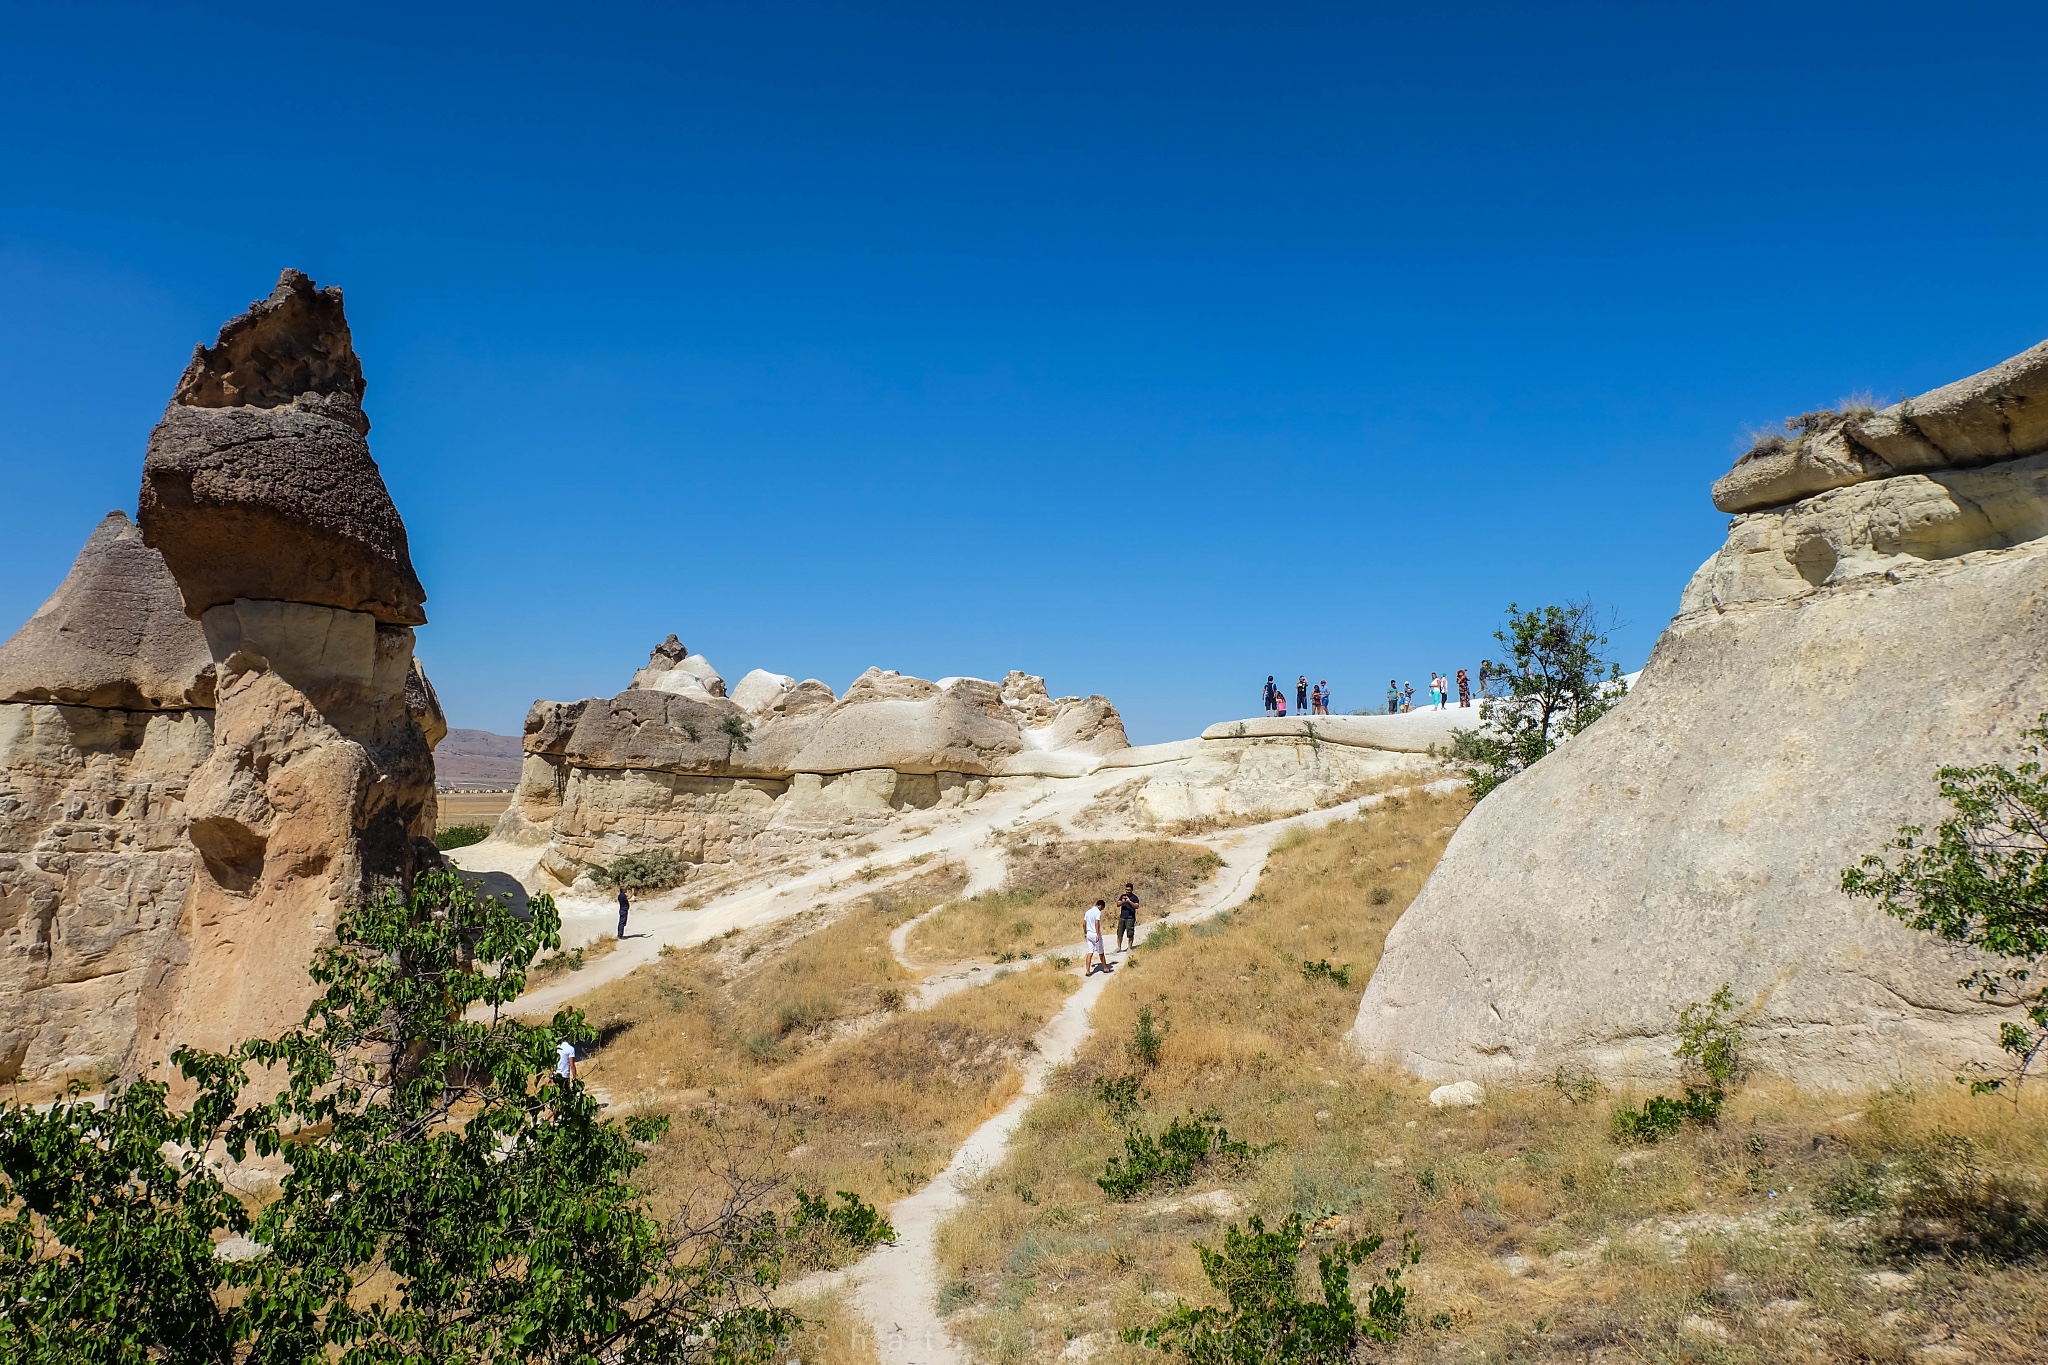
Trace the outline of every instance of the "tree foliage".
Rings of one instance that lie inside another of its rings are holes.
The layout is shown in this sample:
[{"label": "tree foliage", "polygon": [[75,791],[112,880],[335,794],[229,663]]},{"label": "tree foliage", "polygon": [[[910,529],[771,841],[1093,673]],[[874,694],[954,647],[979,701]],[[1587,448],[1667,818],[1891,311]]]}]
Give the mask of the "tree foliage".
[{"label": "tree foliage", "polygon": [[1451,756],[1464,762],[1473,797],[1480,798],[1547,755],[1560,741],[1581,732],[1611,708],[1627,690],[1618,665],[1601,657],[1608,642],[1589,600],[1522,611],[1511,602],[1505,627],[1494,636],[1508,650],[1506,660],[1483,662],[1479,728],[1457,732]]},{"label": "tree foliage", "polygon": [[599,885],[635,891],[658,890],[673,886],[682,881],[687,873],[687,865],[667,849],[658,848],[623,854],[608,865],[593,870],[592,877]]},{"label": "tree foliage", "polygon": [[2048,952],[2048,780],[2041,761],[2043,743],[2048,743],[2048,712],[2022,734],[2024,759],[2015,769],[1996,764],[1939,769],[1936,786],[1954,812],[1929,837],[1920,826],[1902,826],[1886,850],[1896,855],[1894,862],[1874,853],[1841,874],[1848,895],[1875,900],[1887,914],[1950,942],[1969,945],[1999,960],[1972,971],[1957,983],[1985,1000],[2020,1006],[2026,1022],[2002,1022],[1998,1039],[2009,1060],[2002,1076],[1977,1067],[1971,1088],[1981,1093],[2021,1084],[2048,1044],[2048,991],[2037,981]]},{"label": "tree foliage", "polygon": [[1318,1257],[1317,1274],[1323,1301],[1304,1300],[1296,1291],[1305,1230],[1297,1212],[1271,1233],[1255,1214],[1244,1229],[1229,1227],[1220,1250],[1196,1244],[1206,1278],[1226,1298],[1226,1306],[1193,1307],[1183,1302],[1152,1327],[1125,1329],[1122,1340],[1169,1352],[1192,1365],[1336,1365],[1352,1361],[1363,1340],[1392,1341],[1404,1324],[1407,1289],[1400,1282],[1403,1268],[1420,1260],[1413,1233],[1407,1236],[1393,1265],[1369,1285],[1363,1313],[1352,1297],[1349,1272],[1378,1252],[1385,1240],[1379,1235],[1337,1244]]},{"label": "tree foliage", "polygon": [[[75,1093],[43,1113],[19,1104],[0,1109],[0,1194],[12,1218],[0,1227],[0,1360],[122,1362],[656,1362],[765,1360],[796,1319],[767,1297],[805,1217],[827,1218],[821,1203],[786,1221],[771,1206],[774,1182],[736,1174],[724,1204],[659,1223],[631,1179],[664,1120],[607,1118],[582,1084],[552,1075],[557,1043],[595,1040],[580,1012],[565,1009],[538,1028],[506,1016],[537,953],[559,947],[559,918],[550,898],[535,897],[523,919],[447,872],[422,874],[410,898],[389,891],[347,915],[310,972],[322,991],[298,1028],[221,1055],[183,1050],[175,1058],[191,1098],[179,1107],[155,1080],[114,1088],[99,1102]],[[254,1214],[224,1186],[221,1169],[247,1161],[278,1174],[277,1197]],[[876,1232],[853,1213],[829,1211],[847,1232]],[[240,1236],[241,1256],[217,1255],[215,1241]]]}]

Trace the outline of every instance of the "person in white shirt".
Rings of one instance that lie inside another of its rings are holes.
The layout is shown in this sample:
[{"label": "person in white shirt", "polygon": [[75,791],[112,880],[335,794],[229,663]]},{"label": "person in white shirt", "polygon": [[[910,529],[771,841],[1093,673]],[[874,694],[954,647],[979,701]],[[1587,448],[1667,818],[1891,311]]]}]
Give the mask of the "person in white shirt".
[{"label": "person in white shirt", "polygon": [[556,1075],[563,1080],[575,1080],[577,1075],[576,1052],[571,1043],[565,1040],[558,1042],[557,1055]]},{"label": "person in white shirt", "polygon": [[1099,899],[1084,913],[1083,922],[1088,964],[1084,976],[1092,974],[1097,968],[1098,962],[1102,970],[1109,970],[1101,925],[1106,903],[1103,899]]}]

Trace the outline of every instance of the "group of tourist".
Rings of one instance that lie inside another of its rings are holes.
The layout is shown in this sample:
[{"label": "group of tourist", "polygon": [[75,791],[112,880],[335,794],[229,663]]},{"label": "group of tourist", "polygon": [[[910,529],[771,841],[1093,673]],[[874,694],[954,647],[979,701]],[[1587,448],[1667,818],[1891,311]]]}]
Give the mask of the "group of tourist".
[{"label": "group of tourist", "polygon": [[[1295,712],[1300,715],[1333,715],[1330,686],[1326,679],[1311,685],[1305,675],[1300,675],[1295,686]],[[1274,675],[1269,675],[1263,689],[1264,714],[1269,717],[1285,717],[1288,713],[1288,698],[1285,686],[1277,684]]]},{"label": "group of tourist", "polygon": [[[1416,690],[1412,683],[1398,684],[1390,678],[1387,695],[1387,714],[1399,714],[1414,711]],[[1445,674],[1433,672],[1429,681],[1427,709],[1443,710],[1449,706],[1453,687],[1453,680]],[[1472,684],[1467,670],[1460,668],[1455,674],[1456,703],[1460,707],[1470,707],[1472,703]]]}]

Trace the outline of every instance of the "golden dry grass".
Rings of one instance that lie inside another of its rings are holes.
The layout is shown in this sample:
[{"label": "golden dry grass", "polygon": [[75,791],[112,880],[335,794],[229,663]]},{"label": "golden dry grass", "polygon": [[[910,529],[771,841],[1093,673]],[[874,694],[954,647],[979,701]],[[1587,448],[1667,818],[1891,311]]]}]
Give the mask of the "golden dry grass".
[{"label": "golden dry grass", "polygon": [[469,793],[463,792],[442,792],[437,794],[437,830],[477,823],[494,824],[509,806],[513,796],[510,792]]},{"label": "golden dry grass", "polygon": [[[1387,928],[1420,886],[1464,808],[1462,796],[1406,799],[1277,847],[1254,899],[1228,921],[1147,946],[1097,1009],[1095,1036],[1027,1118],[1011,1157],[975,1187],[969,1207],[940,1231],[941,1276],[958,1335],[985,1361],[1043,1361],[1087,1335],[1100,1363],[1157,1359],[1113,1340],[1115,1329],[1151,1322],[1177,1297],[1214,1303],[1191,1245],[1219,1242],[1223,1222],[1160,1196],[1111,1205],[1094,1182],[1122,1141],[1090,1087],[1095,1077],[1140,1073],[1148,1129],[1190,1109],[1216,1111],[1233,1137],[1273,1148],[1245,1167],[1204,1171],[1184,1194],[1222,1189],[1272,1224],[1297,1211],[1332,1236],[1415,1230],[1424,1261],[1411,1275],[1410,1331],[1384,1358],[1438,1361],[2037,1361],[2048,1357],[2048,1291],[2037,1266],[1954,1251],[1941,1255],[1888,1242],[1884,1217],[1850,1218],[1814,1208],[1814,1195],[1865,1163],[1914,1159],[1941,1130],[1971,1139],[1984,1166],[2035,1184],[2048,1165],[2048,1103],[1974,1099],[1949,1086],[1844,1100],[1757,1082],[1734,1095],[1718,1128],[1691,1128],[1655,1147],[1625,1148],[1611,1134],[1612,1093],[1573,1098],[1552,1087],[1497,1092],[1475,1111],[1436,1111],[1411,1079],[1363,1071],[1339,1049]],[[1170,1025],[1157,1067],[1140,1069],[1125,1048],[1141,1006]],[[1352,987],[1303,979],[1304,958],[1349,965]]]},{"label": "golden dry grass", "polygon": [[895,926],[959,890],[962,872],[951,864],[869,893],[837,919],[781,925],[674,952],[579,1001],[603,1037],[580,1068],[586,1081],[611,1093],[613,1104],[671,1115],[671,1131],[655,1148],[643,1180],[664,1208],[714,1193],[723,1151],[734,1151],[814,1192],[847,1190],[882,1205],[920,1187],[945,1164],[959,1139],[1016,1093],[1018,1058],[1077,982],[1043,967],[1016,972],[984,988],[955,994],[925,1012],[898,1009],[911,978],[887,952],[886,937]]},{"label": "golden dry grass", "polygon": [[1013,843],[1008,851],[1009,864],[1004,888],[946,906],[912,931],[906,947],[914,960],[937,964],[972,958],[1008,961],[1080,940],[1082,912],[1098,898],[1106,900],[1104,935],[1114,934],[1116,901],[1126,882],[1133,882],[1141,901],[1140,922],[1150,921],[1170,912],[1213,875],[1222,859],[1201,846],[1165,840],[1093,840]]}]

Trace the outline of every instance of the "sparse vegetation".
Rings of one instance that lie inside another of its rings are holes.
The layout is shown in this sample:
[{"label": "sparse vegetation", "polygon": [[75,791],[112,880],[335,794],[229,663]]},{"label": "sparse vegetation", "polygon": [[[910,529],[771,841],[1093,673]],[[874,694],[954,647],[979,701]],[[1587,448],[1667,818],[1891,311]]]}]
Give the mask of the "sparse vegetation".
[{"label": "sparse vegetation", "polygon": [[1116,898],[1125,882],[1133,882],[1142,902],[1141,923],[1169,912],[1214,875],[1222,860],[1213,852],[1197,845],[1165,840],[1015,842],[1008,848],[1009,868],[1004,888],[949,905],[913,930],[907,948],[920,961],[945,962],[977,957],[987,960],[1017,960],[1081,939],[1081,912],[1098,897],[1108,902],[1105,936],[1113,932]]},{"label": "sparse vegetation", "polygon": [[433,837],[434,846],[439,850],[447,851],[468,847],[482,842],[489,837],[492,828],[486,823],[457,824],[438,830]]},{"label": "sparse vegetation", "polygon": [[[1120,1334],[1155,1327],[1178,1301],[1230,1312],[1230,1297],[1206,1275],[1196,1244],[1220,1249],[1224,1226],[1258,1215],[1269,1232],[1300,1216],[1303,1257],[1373,1231],[1414,1231],[1428,1276],[1407,1275],[1402,1332],[1369,1357],[1414,1362],[1696,1362],[1720,1365],[1957,1359],[2032,1363],[2048,1338],[2048,1285],[2024,1235],[1994,1233],[2039,1215],[2048,1156],[2048,1097],[2030,1086],[2019,1110],[1945,1089],[1848,1096],[1804,1094],[1766,1076],[1730,1089],[1715,1126],[1687,1123],[1655,1145],[1619,1145],[1596,1083],[1566,1072],[1553,1084],[1497,1088],[1478,1109],[1440,1112],[1426,1102],[1429,1086],[1398,1073],[1363,1070],[1341,1045],[1356,1016],[1356,992],[1302,988],[1302,960],[1344,961],[1360,981],[1377,965],[1380,939],[1430,871],[1464,798],[1419,797],[1285,842],[1271,857],[1254,902],[1170,946],[1153,945],[1097,1007],[1095,1035],[1028,1114],[1009,1158],[971,1188],[969,1205],[940,1231],[940,1279],[953,1284],[954,1328],[980,1361],[1037,1365],[1087,1337],[1093,1365],[1138,1365],[1161,1356]],[[1096,1179],[1123,1149],[1124,1120],[1112,1103],[1140,1096],[1153,1113],[1215,1112],[1234,1140],[1274,1149],[1254,1162],[1198,1168],[1189,1197],[1104,1211]],[[1141,1006],[1170,1012],[1177,1025],[1139,1087],[1124,1048]],[[1942,1133],[1968,1139],[1977,1176],[1953,1166],[1934,1196],[1909,1204],[1914,1173],[1944,1151]],[[1942,1202],[1972,1209],[1977,1234],[1943,1242]],[[1351,1275],[1353,1298],[1366,1304],[1365,1276]],[[1312,1260],[1300,1293],[1316,1300]]]},{"label": "sparse vegetation", "polygon": [[1214,1112],[1190,1113],[1184,1118],[1173,1118],[1156,1138],[1134,1123],[1125,1126],[1123,1155],[1110,1157],[1102,1175],[1095,1181],[1112,1199],[1129,1200],[1155,1187],[1182,1188],[1191,1182],[1197,1167],[1218,1161],[1245,1162],[1255,1154],[1249,1144],[1232,1139]]},{"label": "sparse vegetation", "polygon": [[1326,958],[1302,961],[1300,969],[1304,979],[1309,982],[1327,981],[1339,987],[1348,988],[1351,984],[1348,964],[1333,965]]},{"label": "sparse vegetation", "polygon": [[2019,1086],[2048,1046],[2048,979],[2041,976],[2048,953],[2048,778],[2041,761],[2043,743],[2048,743],[2048,713],[2021,734],[2026,758],[2013,770],[1997,764],[1942,768],[1937,775],[1938,790],[1955,813],[1928,838],[1919,826],[1902,826],[1888,850],[1899,855],[1894,864],[1875,853],[1841,875],[1848,895],[1875,900],[1886,912],[1915,928],[1982,951],[2004,964],[1976,968],[1957,983],[1986,1000],[2019,1006],[2027,1022],[2002,1022],[1998,1040],[2009,1061],[2003,1075],[1972,1067],[1971,1087],[1979,1093]]}]

